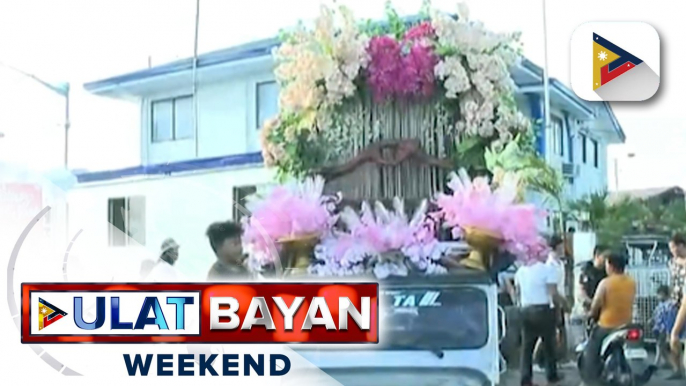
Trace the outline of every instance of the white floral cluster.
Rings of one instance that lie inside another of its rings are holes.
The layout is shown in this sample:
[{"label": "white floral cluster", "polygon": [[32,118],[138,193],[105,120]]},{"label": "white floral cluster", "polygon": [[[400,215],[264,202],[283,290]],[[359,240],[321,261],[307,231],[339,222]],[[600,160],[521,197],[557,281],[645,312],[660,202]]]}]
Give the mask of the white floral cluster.
[{"label": "white floral cluster", "polygon": [[309,273],[318,276],[356,276],[365,274],[365,266],[360,263],[364,260],[365,256],[361,251],[358,253],[348,253],[345,259],[338,260],[332,257],[333,254],[331,249],[334,245],[331,238],[318,245],[315,249],[315,257],[317,262],[309,267]]},{"label": "white floral cluster", "polygon": [[[391,276],[407,276],[410,271],[407,264],[395,259],[381,261],[377,253],[363,248],[350,248],[343,259],[337,259],[333,257],[333,250],[336,241],[332,239],[317,246],[315,250],[315,257],[317,262],[309,267],[309,273],[318,276],[359,276],[372,273],[377,279],[384,279]],[[400,254],[408,258],[414,267],[424,275],[436,275],[447,274],[448,270],[438,262],[446,252],[436,244],[429,248],[413,247],[403,249]]]},{"label": "white floral cluster", "polygon": [[445,273],[448,271],[439,263],[445,252],[437,240],[430,225],[425,221],[428,202],[425,200],[419,205],[411,219],[406,216],[403,201],[397,197],[393,201],[393,210],[388,211],[382,203],[377,202],[373,211],[368,203],[364,202],[359,215],[349,206],[340,213],[340,219],[347,230],[334,232],[321,242],[315,251],[317,263],[311,267],[311,273],[326,276],[331,275],[340,276],[366,274],[373,274],[381,280],[389,276],[407,276],[411,270],[430,275]]},{"label": "white floral cluster", "polygon": [[461,119],[456,125],[458,132],[471,136],[491,137],[498,132],[501,141],[506,142],[512,138],[512,132],[523,126],[519,122],[524,116],[516,116],[516,112],[502,104],[503,95],[513,95],[514,83],[508,70],[517,62],[519,57],[514,47],[519,37],[515,34],[500,34],[488,30],[480,23],[469,21],[466,8],[461,8],[457,19],[441,13],[433,13],[432,24],[436,33],[438,45],[450,53],[439,62],[435,68],[436,78],[443,80],[447,98],[460,99],[460,107]]},{"label": "white floral cluster", "polygon": [[[448,273],[447,269],[438,262],[443,256],[445,252],[437,243],[426,248],[416,247],[403,248],[402,255],[407,256],[414,267],[425,275],[439,275]],[[372,271],[377,278],[382,279],[392,276],[407,276],[409,273],[408,265],[394,261],[385,261],[375,264]]]},{"label": "white floral cluster", "polygon": [[530,120],[518,110],[502,104],[498,106],[497,113],[497,118],[494,124],[495,129],[499,136],[492,144],[494,149],[501,149],[514,138],[513,137],[512,132],[524,132],[530,128]]},{"label": "white floral cluster", "polygon": [[446,90],[446,97],[449,98],[454,99],[471,88],[469,76],[466,70],[462,65],[462,58],[459,56],[449,56],[439,62],[434,68],[435,76],[439,79],[444,81],[444,86]]},{"label": "white floral cluster", "polygon": [[275,71],[276,77],[281,86],[280,103],[281,108],[288,111],[299,111],[318,108],[323,103],[334,105],[340,103],[344,98],[354,95],[356,88],[354,81],[360,71],[367,63],[369,58],[366,50],[369,38],[360,32],[351,12],[343,6],[337,12],[323,5],[314,29],[310,31],[301,26],[291,35],[290,39],[282,44],[275,53],[277,64]]}]

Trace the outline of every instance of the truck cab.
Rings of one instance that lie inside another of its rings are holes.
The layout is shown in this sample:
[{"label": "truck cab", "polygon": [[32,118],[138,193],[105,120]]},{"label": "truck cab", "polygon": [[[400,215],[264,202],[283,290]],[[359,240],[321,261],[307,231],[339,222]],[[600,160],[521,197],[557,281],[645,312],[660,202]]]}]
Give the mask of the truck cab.
[{"label": "truck cab", "polygon": [[381,281],[379,292],[379,343],[364,345],[306,346],[292,347],[296,352],[344,385],[450,385],[479,386],[499,384],[503,364],[499,350],[500,331],[505,331],[503,317],[497,303],[497,288],[487,273],[468,270],[458,270],[447,275],[399,277]]}]

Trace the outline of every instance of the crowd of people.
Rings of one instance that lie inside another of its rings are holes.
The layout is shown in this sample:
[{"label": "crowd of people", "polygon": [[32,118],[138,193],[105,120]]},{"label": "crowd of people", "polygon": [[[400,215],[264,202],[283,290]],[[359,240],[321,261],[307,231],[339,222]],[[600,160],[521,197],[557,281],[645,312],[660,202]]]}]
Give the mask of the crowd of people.
[{"label": "crowd of people", "polygon": [[[564,243],[560,237],[554,236],[548,241],[551,251],[547,261],[538,261],[502,272],[499,281],[501,291],[501,303],[516,305],[519,310],[521,333],[521,355],[520,359],[521,385],[525,386],[532,385],[534,368],[539,366],[545,371],[548,382],[554,384],[561,380],[558,370],[567,352],[567,342],[565,318],[571,311],[566,291],[566,267]],[[636,282],[626,271],[628,260],[624,253],[598,244],[594,250],[592,259],[582,265],[578,283],[582,310],[590,327],[588,339],[584,351],[582,367],[585,373],[581,377],[587,380],[597,379],[600,374],[602,361],[600,357],[602,342],[613,330],[633,322],[634,318],[633,312],[636,295]],[[686,379],[683,361],[684,342],[686,338],[686,301],[682,301],[686,292],[686,237],[677,233],[670,239],[669,246],[672,258],[669,264],[670,276],[670,286],[662,285],[658,291],[660,302],[654,313],[653,328],[658,337],[658,355],[670,364],[673,372],[667,379],[674,380]]]},{"label": "crowd of people", "polygon": [[[512,269],[503,270],[498,278],[502,291],[499,297],[500,304],[518,306],[521,323],[521,355],[520,359],[521,385],[532,386],[534,363],[543,369],[550,384],[562,380],[557,369],[567,354],[566,317],[571,310],[567,295],[565,245],[562,238],[554,235],[549,242],[551,253],[546,261],[537,261]],[[614,329],[632,322],[637,283],[626,273],[627,259],[624,253],[616,252],[605,246],[599,245],[594,248],[593,258],[582,266],[579,283],[582,309],[593,325],[585,348],[583,368],[587,371],[586,379],[596,377],[601,371],[600,351],[603,340]],[[686,379],[683,362],[683,343],[686,339],[686,301],[682,301],[686,292],[686,237],[677,233],[671,238],[669,245],[672,256],[669,266],[671,277],[670,286],[661,286],[658,292],[660,302],[653,315],[654,331],[658,336],[658,353],[671,365],[673,372],[668,379]],[[249,275],[241,242],[242,226],[232,221],[212,223],[205,233],[217,259],[208,272],[207,281],[213,282],[243,279]],[[141,268],[141,275],[145,281],[177,281],[181,278],[173,266],[179,257],[179,244],[171,238],[163,241],[158,261],[146,261]]]}]

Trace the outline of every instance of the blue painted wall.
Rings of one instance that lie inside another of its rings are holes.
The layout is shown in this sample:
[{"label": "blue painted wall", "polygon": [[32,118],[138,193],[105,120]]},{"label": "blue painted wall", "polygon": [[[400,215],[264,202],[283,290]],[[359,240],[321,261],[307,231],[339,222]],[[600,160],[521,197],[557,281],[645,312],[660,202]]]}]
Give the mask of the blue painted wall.
[{"label": "blue painted wall", "polygon": [[96,172],[89,172],[75,173],[79,183],[103,181],[135,176],[148,175],[169,175],[178,173],[237,166],[256,164],[261,164],[263,161],[261,152],[255,152],[228,156],[200,159],[170,163],[135,167],[121,169]]}]

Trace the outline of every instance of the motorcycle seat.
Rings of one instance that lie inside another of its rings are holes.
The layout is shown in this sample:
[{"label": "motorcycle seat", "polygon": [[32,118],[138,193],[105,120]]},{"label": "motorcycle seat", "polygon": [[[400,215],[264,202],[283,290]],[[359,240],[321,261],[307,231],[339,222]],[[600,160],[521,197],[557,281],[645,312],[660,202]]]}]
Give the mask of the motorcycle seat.
[{"label": "motorcycle seat", "polygon": [[643,327],[641,324],[637,323],[628,323],[613,329],[613,331],[625,330],[638,329],[642,329]]}]

